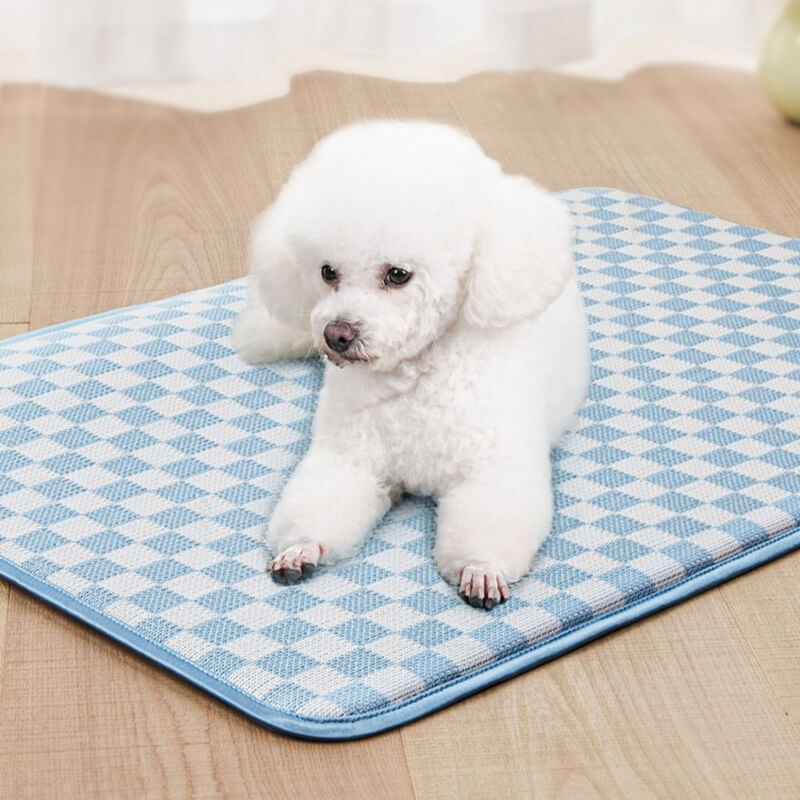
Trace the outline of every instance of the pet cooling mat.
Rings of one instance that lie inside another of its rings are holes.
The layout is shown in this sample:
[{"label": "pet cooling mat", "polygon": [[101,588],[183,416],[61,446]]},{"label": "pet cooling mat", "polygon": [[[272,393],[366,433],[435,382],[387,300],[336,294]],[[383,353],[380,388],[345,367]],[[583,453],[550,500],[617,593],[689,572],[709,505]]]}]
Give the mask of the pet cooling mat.
[{"label": "pet cooling mat", "polygon": [[439,577],[430,558],[436,518],[431,500],[409,497],[393,508],[352,562],[320,570],[309,580],[286,588],[268,578],[261,531],[284,483],[306,449],[323,368],[317,359],[253,368],[241,363],[228,347],[229,324],[244,301],[244,280],[16,337],[0,345],[0,574],[182,676],[256,719],[290,734],[327,739],[360,737],[405,723],[800,546],[800,242],[651,199],[604,188],[565,192],[577,224],[576,256],[590,322],[593,374],[589,398],[553,455],[557,518],[530,576],[513,586],[510,601],[487,612],[469,607]]}]

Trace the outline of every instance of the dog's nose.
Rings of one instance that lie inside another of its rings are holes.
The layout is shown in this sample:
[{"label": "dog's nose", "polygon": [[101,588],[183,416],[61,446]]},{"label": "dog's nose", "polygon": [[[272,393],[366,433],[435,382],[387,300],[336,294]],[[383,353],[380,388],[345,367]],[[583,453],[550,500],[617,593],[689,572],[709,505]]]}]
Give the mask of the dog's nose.
[{"label": "dog's nose", "polygon": [[350,346],[356,337],[356,332],[352,325],[346,322],[338,321],[327,324],[324,330],[324,337],[327,345],[333,350],[339,353],[344,353]]}]

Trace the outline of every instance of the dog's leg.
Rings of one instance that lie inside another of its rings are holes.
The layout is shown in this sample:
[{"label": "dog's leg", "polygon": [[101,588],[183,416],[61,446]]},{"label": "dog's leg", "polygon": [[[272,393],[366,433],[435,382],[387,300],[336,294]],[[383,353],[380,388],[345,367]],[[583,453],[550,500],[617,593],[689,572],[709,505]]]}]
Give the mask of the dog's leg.
[{"label": "dog's leg", "polygon": [[513,470],[497,467],[492,471],[481,471],[439,498],[438,527],[433,557],[442,576],[451,583],[459,583],[459,595],[471,605],[489,609],[509,598],[508,585],[518,580],[528,572],[533,557],[550,530],[553,511],[549,456],[540,458],[533,469],[531,464],[516,464]]},{"label": "dog's leg", "polygon": [[320,562],[331,563],[354,554],[375,525],[390,507],[389,491],[367,470],[343,461],[342,455],[313,446],[288,482],[269,524],[267,542],[275,556],[268,568],[274,579],[286,583],[308,576]]},{"label": "dog's leg", "polygon": [[267,309],[251,287],[246,305],[234,321],[231,334],[231,342],[238,355],[246,362],[252,364],[270,363],[285,358],[295,358],[306,357],[316,352],[309,332],[293,328],[277,320]]}]

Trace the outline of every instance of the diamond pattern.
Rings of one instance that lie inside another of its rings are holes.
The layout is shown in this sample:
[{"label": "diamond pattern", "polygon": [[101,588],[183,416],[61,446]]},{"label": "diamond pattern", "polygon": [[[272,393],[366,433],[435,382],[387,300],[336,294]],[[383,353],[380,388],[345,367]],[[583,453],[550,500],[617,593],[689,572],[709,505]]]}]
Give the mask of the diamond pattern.
[{"label": "diamond pattern", "polygon": [[433,503],[425,498],[407,499],[390,511],[354,561],[324,570],[302,586],[279,587],[264,574],[267,558],[261,539],[266,515],[307,447],[323,367],[314,359],[254,368],[242,364],[228,347],[229,324],[244,301],[244,280],[32,334],[0,344],[0,570],[11,564],[152,643],[169,657],[191,665],[264,707],[302,719],[349,720],[373,714],[617,610],[794,528],[800,516],[800,279],[800,243],[649,198],[606,189],[583,189],[562,194],[577,221],[575,252],[590,324],[593,378],[587,403],[553,454],[557,514],[551,535],[508,603],[487,613],[468,608],[438,576],[429,557],[435,528]]}]

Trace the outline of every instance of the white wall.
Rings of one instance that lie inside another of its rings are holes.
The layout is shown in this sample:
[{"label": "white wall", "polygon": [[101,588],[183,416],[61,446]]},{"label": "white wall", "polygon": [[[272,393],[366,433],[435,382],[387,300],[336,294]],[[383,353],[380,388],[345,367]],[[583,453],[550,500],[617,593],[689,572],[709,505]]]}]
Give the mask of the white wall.
[{"label": "white wall", "polygon": [[205,80],[252,79],[277,70],[295,72],[316,68],[348,68],[410,79],[446,79],[485,69],[519,70],[561,64],[603,53],[618,43],[643,34],[656,34],[739,55],[751,55],[782,0],[0,0],[0,78],[74,85],[101,86]]},{"label": "white wall", "polygon": [[659,35],[697,45],[702,45],[729,54],[744,55],[755,54],[766,31],[783,6],[784,0],[595,0],[595,12],[593,17],[592,47],[595,54],[633,37]]}]

